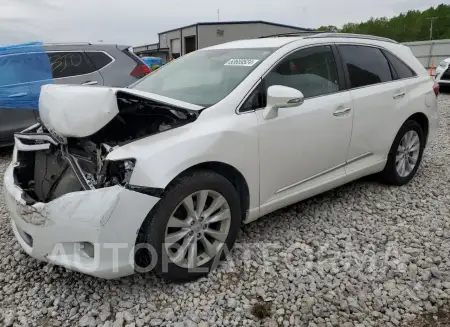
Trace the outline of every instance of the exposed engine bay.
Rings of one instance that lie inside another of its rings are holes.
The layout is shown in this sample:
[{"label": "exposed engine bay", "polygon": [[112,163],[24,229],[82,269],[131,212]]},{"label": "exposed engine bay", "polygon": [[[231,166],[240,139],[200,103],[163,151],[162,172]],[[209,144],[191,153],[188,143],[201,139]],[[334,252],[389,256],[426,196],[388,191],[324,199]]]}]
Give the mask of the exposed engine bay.
[{"label": "exposed engine bay", "polygon": [[[18,184],[26,193],[26,201],[30,204],[36,202],[49,202],[67,193],[100,188],[116,185],[125,185],[129,182],[135,163],[135,158],[119,161],[110,161],[105,159],[108,153],[125,144],[151,135],[182,126],[195,120],[199,113],[195,111],[181,108],[151,100],[123,92],[117,92],[117,105],[120,111],[112,120],[94,134],[83,138],[61,137],[41,123],[33,126],[21,133],[16,134],[16,148],[23,148],[17,152],[18,165],[15,169],[15,177]],[[17,142],[25,146],[18,147]]]}]

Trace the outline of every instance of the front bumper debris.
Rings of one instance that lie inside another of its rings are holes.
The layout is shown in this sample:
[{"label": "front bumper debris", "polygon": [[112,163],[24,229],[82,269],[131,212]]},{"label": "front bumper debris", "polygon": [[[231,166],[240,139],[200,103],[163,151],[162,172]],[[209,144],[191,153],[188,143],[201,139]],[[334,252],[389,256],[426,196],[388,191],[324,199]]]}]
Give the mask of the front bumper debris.
[{"label": "front bumper debris", "polygon": [[[10,213],[14,234],[22,248],[32,257],[100,278],[116,278],[134,273],[134,247],[138,231],[147,214],[159,199],[148,195],[132,191],[118,185],[101,189],[69,193],[47,203],[38,202],[28,206],[23,198],[24,191],[14,182],[14,170],[17,163],[13,162],[6,170],[4,178],[4,194],[6,205]],[[91,249],[87,251],[85,245],[90,245]]]}]

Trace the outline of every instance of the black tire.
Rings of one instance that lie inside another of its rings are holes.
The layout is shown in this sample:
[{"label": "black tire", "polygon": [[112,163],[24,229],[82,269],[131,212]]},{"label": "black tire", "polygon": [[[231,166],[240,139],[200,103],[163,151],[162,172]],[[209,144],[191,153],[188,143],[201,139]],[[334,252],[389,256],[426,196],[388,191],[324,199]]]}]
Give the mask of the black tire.
[{"label": "black tire", "polygon": [[[380,180],[384,183],[390,185],[395,185],[399,186],[407,184],[415,175],[420,165],[424,149],[425,148],[426,138],[423,131],[421,126],[417,122],[413,120],[407,120],[402,126],[396,136],[389,152],[387,161],[386,165],[384,169],[380,174]],[[417,162],[414,168],[408,176],[403,177],[398,174],[396,167],[396,158],[397,150],[399,146],[401,140],[405,134],[412,130],[418,133],[420,144],[419,154]]]},{"label": "black tire", "polygon": [[439,88],[440,93],[444,93],[445,94],[450,93],[450,87],[446,85],[441,84],[440,83]]},{"label": "black tire", "polygon": [[[139,232],[137,244],[148,245],[153,249],[153,256],[146,250],[138,250],[135,257],[137,266],[141,269],[151,263],[154,272],[167,281],[182,282],[192,281],[206,275],[215,268],[218,262],[224,258],[227,250],[231,250],[237,238],[242,221],[240,203],[238,195],[232,184],[224,177],[212,171],[195,171],[180,178],[171,185],[164,193],[162,198],[147,216]],[[163,245],[167,223],[173,211],[175,210],[179,203],[192,193],[205,189],[212,190],[219,193],[227,200],[231,214],[231,221],[228,235],[225,244],[224,251],[218,254],[219,258],[214,258],[200,267],[203,271],[199,272],[186,268],[181,267],[170,261]]]}]

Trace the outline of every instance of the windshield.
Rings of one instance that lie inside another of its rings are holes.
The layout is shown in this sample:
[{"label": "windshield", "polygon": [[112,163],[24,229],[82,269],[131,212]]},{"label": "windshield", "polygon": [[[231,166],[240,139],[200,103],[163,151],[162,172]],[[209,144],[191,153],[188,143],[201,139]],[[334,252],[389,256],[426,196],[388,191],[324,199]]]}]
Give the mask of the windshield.
[{"label": "windshield", "polygon": [[276,49],[270,48],[251,48],[249,49],[227,49],[207,50],[197,51],[173,61],[154,72],[130,87],[133,89],[144,91],[168,97],[182,101],[206,107],[215,104],[224,98],[235,88],[266,58]]}]

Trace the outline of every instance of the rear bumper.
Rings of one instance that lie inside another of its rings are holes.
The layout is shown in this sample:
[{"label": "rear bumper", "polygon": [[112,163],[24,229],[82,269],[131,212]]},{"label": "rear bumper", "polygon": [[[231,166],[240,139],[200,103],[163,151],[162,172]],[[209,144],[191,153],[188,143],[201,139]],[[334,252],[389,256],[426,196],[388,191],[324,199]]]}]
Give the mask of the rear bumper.
[{"label": "rear bumper", "polygon": [[14,162],[6,170],[4,178],[4,194],[6,205],[10,213],[12,226],[14,234],[23,249],[32,257],[100,278],[115,278],[124,276],[134,273],[134,247],[138,231],[147,214],[160,198],[158,198],[128,190],[120,186],[116,186],[94,190],[69,193],[47,203],[36,203],[28,206],[22,198],[23,190],[14,183]]},{"label": "rear bumper", "polygon": [[438,109],[438,103],[437,98],[434,93],[433,93],[431,97],[433,102],[432,103],[430,110],[427,110],[428,112],[427,116],[429,125],[428,128],[428,133],[426,145],[427,149],[436,137],[438,129],[439,120]]}]

